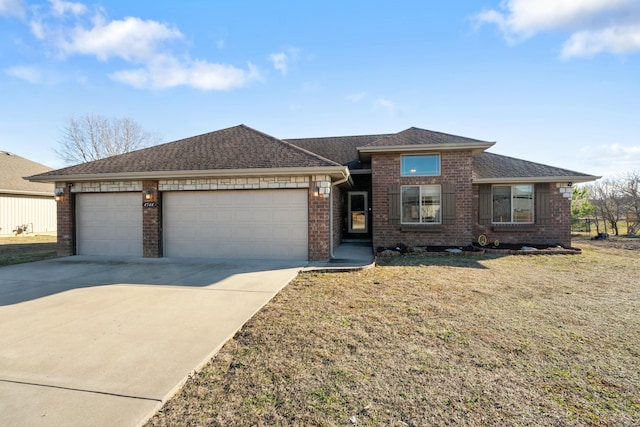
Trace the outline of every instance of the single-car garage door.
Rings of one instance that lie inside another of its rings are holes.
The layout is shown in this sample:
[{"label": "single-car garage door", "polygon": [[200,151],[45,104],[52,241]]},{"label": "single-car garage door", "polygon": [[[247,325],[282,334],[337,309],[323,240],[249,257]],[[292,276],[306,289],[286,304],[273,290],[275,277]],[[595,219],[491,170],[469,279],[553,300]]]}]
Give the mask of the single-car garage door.
[{"label": "single-car garage door", "polygon": [[306,190],[284,190],[201,191],[169,192],[163,194],[164,238],[164,255],[170,257],[190,257],[264,259],[295,259],[306,260],[308,256],[308,207]]},{"label": "single-car garage door", "polygon": [[140,193],[85,193],[76,195],[76,201],[77,245],[76,252],[80,255],[142,256],[143,252],[142,241],[142,203]]}]

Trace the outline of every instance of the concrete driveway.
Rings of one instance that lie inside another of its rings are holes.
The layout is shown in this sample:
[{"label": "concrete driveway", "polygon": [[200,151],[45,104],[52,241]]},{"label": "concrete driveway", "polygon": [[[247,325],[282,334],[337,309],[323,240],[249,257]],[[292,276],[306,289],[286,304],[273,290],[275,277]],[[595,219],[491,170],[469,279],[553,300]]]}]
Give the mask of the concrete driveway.
[{"label": "concrete driveway", "polygon": [[0,426],[135,426],[145,421],[180,387],[193,370],[201,367],[254,314],[294,278],[306,262],[182,259],[102,258],[77,256],[0,268]]}]

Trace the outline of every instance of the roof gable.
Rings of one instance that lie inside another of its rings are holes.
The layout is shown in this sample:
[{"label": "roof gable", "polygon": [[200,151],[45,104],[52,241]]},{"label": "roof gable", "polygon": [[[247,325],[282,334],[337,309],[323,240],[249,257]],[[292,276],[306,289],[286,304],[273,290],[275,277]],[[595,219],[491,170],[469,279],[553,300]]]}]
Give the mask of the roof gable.
[{"label": "roof gable", "polygon": [[412,127],[395,134],[386,135],[378,139],[367,144],[367,147],[384,147],[407,146],[423,145],[427,146],[432,145],[456,145],[462,147],[466,145],[489,144],[493,145],[493,143],[465,137]]},{"label": "roof gable", "polygon": [[473,157],[473,181],[477,183],[526,182],[552,182],[561,181],[584,182],[595,180],[599,177],[552,166],[547,165],[487,152],[484,152]]},{"label": "roof gable", "polygon": [[27,176],[52,170],[51,168],[8,152],[0,151],[0,193],[23,194],[53,195],[53,186],[50,184],[30,182],[22,178]]},{"label": "roof gable", "polygon": [[163,172],[212,171],[260,169],[309,168],[323,168],[340,166],[339,164],[298,147],[243,125],[225,129],[106,158],[53,171],[33,177],[38,179],[68,176],[124,174],[128,173],[149,174]]}]

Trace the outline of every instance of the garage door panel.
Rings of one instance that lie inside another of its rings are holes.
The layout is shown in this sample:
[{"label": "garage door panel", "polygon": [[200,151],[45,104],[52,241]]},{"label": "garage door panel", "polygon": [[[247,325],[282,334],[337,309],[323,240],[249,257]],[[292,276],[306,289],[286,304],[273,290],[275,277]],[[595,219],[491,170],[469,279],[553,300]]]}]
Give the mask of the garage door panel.
[{"label": "garage door panel", "polygon": [[[214,191],[168,192],[163,195],[164,213],[164,240],[165,256],[186,257],[299,259],[307,259],[308,248],[307,241],[307,190],[248,190],[246,191]],[[192,224],[188,226],[182,221],[186,216]],[[193,211],[197,212],[194,218]]]},{"label": "garage door panel", "polygon": [[139,193],[91,193],[76,195],[77,241],[77,253],[83,255],[107,255],[130,256],[142,256],[142,210]]}]

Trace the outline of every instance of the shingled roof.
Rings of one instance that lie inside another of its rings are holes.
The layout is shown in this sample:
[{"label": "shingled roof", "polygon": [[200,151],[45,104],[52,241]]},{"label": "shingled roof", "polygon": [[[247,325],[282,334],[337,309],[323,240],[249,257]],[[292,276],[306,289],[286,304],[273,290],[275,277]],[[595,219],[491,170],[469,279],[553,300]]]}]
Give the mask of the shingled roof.
[{"label": "shingled roof", "polygon": [[358,148],[369,144],[381,138],[389,136],[389,134],[381,134],[377,135],[344,136],[338,137],[322,137],[294,139],[286,139],[285,141],[312,152],[316,153],[321,156],[348,167],[352,170],[362,168],[362,164],[359,159]]},{"label": "shingled roof", "polygon": [[484,152],[473,157],[473,181],[476,183],[525,182],[551,182],[560,181],[585,182],[598,179],[599,177],[556,167],[487,152]]},{"label": "shingled roof", "polygon": [[338,170],[344,169],[340,164],[325,158],[299,147],[270,136],[244,125],[229,128],[98,160],[48,172],[30,178],[36,180],[79,179],[93,177],[120,176],[167,177],[173,174],[180,175],[193,173],[195,176],[214,171],[253,170],[273,170],[310,168]]},{"label": "shingled roof", "polygon": [[53,184],[28,182],[24,177],[52,170],[51,168],[5,151],[0,151],[0,193],[10,194],[33,195],[40,195],[53,196],[54,189]]},{"label": "shingled roof", "polygon": [[419,146],[424,149],[427,146],[433,146],[434,149],[458,149],[462,148],[479,149],[485,149],[491,147],[495,143],[459,136],[412,127],[401,132],[384,136],[373,141],[360,148],[360,152],[370,152],[379,151],[383,149],[387,150],[396,147],[400,149]]}]

